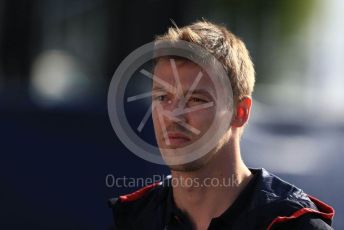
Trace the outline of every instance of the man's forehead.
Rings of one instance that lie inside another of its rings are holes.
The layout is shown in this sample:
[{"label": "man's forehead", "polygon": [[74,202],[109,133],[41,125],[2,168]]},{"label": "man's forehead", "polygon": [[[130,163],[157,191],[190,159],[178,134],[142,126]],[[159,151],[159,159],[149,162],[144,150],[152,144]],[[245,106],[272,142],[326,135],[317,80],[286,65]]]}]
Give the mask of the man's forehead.
[{"label": "man's forehead", "polygon": [[200,66],[192,61],[185,58],[181,58],[172,56],[170,57],[162,57],[156,60],[154,68],[154,70],[160,71],[162,69],[166,70],[169,69],[171,70],[172,68],[172,63],[174,63],[177,69],[178,68],[186,68],[190,70],[196,70],[201,71],[202,69]]},{"label": "man's forehead", "polygon": [[208,76],[201,72],[199,73],[194,75],[194,76],[179,74],[178,78],[171,75],[167,73],[163,73],[162,75],[158,75],[154,74],[152,88],[158,90],[158,89],[162,89],[170,91],[172,90],[180,84],[180,86],[186,89],[193,87],[193,89],[206,90],[215,89],[211,80]]},{"label": "man's forehead", "polygon": [[180,62],[178,61],[179,59],[176,60],[172,59],[169,60],[165,58],[164,59],[158,62],[153,69],[154,74],[153,78],[158,78],[168,80],[176,80],[176,78],[176,77],[180,77],[177,80],[184,81],[191,81],[198,77],[201,73],[202,77],[202,81],[207,80],[211,80],[208,75],[207,72],[198,65],[190,61],[185,60]]},{"label": "man's forehead", "polygon": [[187,91],[192,86],[194,90],[203,91],[213,91],[213,96],[215,93],[215,91],[213,83],[207,72],[198,65],[191,61],[187,59],[180,59],[168,58],[164,57],[159,60],[156,64],[154,69],[153,82],[153,90],[176,91],[175,87],[177,86],[178,82],[182,85],[183,91]]}]

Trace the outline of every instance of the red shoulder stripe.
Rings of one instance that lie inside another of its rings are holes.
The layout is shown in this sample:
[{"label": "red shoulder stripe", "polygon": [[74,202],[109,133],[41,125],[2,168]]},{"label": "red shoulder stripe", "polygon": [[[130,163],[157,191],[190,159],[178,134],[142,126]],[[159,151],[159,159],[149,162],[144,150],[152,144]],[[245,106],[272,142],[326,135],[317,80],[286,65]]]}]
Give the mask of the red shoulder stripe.
[{"label": "red shoulder stripe", "polygon": [[148,192],[150,190],[160,184],[162,182],[157,182],[144,187],[132,193],[125,195],[120,196],[119,199],[120,201],[125,202],[133,201],[138,199]]},{"label": "red shoulder stripe", "polygon": [[313,203],[318,207],[319,211],[323,213],[323,215],[322,216],[327,219],[332,219],[335,213],[335,211],[332,207],[316,198],[310,195],[308,195],[308,196]]},{"label": "red shoulder stripe", "polygon": [[308,195],[310,199],[313,203],[315,203],[319,210],[319,211],[309,208],[304,208],[300,209],[295,212],[290,216],[279,216],[274,219],[269,225],[267,229],[270,230],[274,224],[286,222],[297,218],[305,214],[309,213],[313,213],[321,216],[322,218],[327,219],[332,219],[334,215],[335,212],[333,208],[325,203],[309,195]]}]

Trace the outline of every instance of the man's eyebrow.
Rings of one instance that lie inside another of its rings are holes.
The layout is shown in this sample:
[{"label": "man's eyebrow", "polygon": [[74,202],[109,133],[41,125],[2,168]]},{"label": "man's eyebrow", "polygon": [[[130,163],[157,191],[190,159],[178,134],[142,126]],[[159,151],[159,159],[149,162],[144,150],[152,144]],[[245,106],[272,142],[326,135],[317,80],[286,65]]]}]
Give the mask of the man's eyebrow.
[{"label": "man's eyebrow", "polygon": [[163,87],[158,86],[154,86],[152,89],[152,91],[169,91],[167,90]]},{"label": "man's eyebrow", "polygon": [[211,97],[213,100],[214,98],[212,97],[214,97],[208,90],[202,89],[194,89],[192,93],[193,94],[201,94]]},{"label": "man's eyebrow", "polygon": [[[200,94],[205,95],[211,98],[212,99],[214,99],[214,97],[208,90],[202,89],[194,89],[192,92],[192,94]],[[157,91],[163,91],[167,92],[169,91],[165,89],[165,87],[158,86],[154,86],[152,89],[152,92]],[[186,90],[185,94],[189,93]]]}]

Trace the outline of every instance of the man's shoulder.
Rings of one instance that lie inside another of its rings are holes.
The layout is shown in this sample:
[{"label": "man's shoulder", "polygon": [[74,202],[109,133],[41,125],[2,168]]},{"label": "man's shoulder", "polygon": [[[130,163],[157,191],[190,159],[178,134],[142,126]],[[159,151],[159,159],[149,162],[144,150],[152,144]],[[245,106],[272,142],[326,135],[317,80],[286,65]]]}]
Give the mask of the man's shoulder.
[{"label": "man's shoulder", "polygon": [[305,226],[308,224],[314,224],[318,223],[330,226],[334,213],[333,208],[325,203],[307,194],[301,189],[285,181],[264,169],[254,169],[259,173],[259,177],[257,180],[255,191],[252,198],[251,207],[251,213],[259,213],[260,217],[268,222],[271,227],[277,225],[281,226],[287,223],[292,224],[302,224]]},{"label": "man's shoulder", "polygon": [[301,189],[292,184],[269,172],[263,168],[264,169],[250,169],[257,172],[258,176],[255,188],[254,199],[254,204],[257,208],[257,206],[275,206],[289,204],[293,206],[295,203],[299,207],[315,207],[307,194]]},{"label": "man's shoulder", "polygon": [[[141,188],[136,191],[129,194],[123,195],[113,198],[108,201],[110,208],[112,208],[113,216],[115,223],[119,229],[124,229],[128,229],[128,224],[137,225],[137,223],[151,219],[158,213],[158,211],[162,209],[168,196],[169,188],[165,181],[161,181]],[[125,227],[121,228],[121,225],[125,225]]]},{"label": "man's shoulder", "polygon": [[133,208],[137,206],[148,206],[152,204],[156,204],[156,202],[162,200],[167,191],[167,187],[161,182],[157,182],[152,184],[151,184],[141,188],[133,192],[128,194],[122,195],[121,196],[109,199],[108,203],[111,208],[116,208],[120,207],[125,209],[128,208]]}]

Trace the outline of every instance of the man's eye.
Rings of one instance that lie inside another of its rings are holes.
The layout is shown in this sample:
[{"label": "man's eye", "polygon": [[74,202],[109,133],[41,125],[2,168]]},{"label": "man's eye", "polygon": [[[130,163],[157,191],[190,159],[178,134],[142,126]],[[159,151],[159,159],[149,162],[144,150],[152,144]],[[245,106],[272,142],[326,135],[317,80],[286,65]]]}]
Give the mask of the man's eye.
[{"label": "man's eye", "polygon": [[191,107],[207,103],[209,102],[205,99],[204,99],[197,97],[192,97],[188,100],[187,105],[189,107]]},{"label": "man's eye", "polygon": [[191,97],[189,101],[191,102],[202,103],[206,103],[207,101],[203,99],[195,97],[192,97],[192,99]]},{"label": "man's eye", "polygon": [[154,99],[158,101],[162,101],[166,100],[167,96],[165,95],[158,95],[160,96],[156,96]]}]

